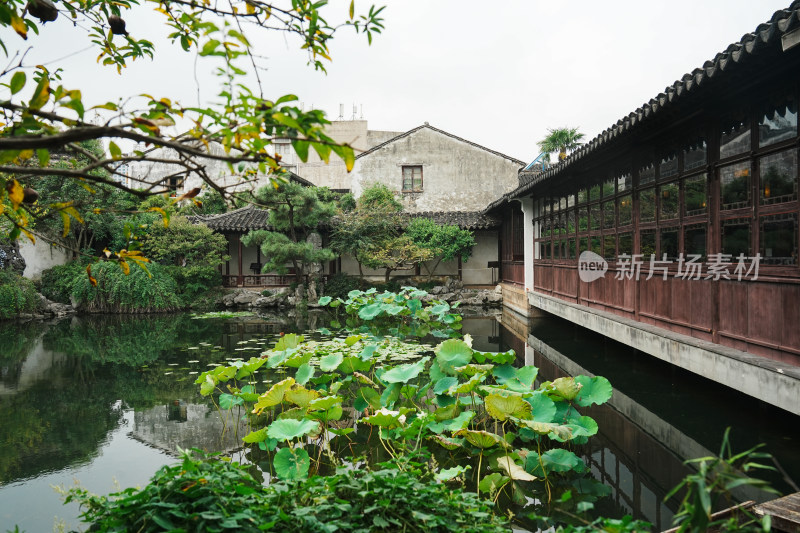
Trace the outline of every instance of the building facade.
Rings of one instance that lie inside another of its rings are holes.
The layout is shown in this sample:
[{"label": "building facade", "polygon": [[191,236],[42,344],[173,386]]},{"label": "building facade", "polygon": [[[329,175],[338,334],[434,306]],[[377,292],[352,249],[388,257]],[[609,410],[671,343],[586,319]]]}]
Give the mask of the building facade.
[{"label": "building facade", "polygon": [[[517,190],[491,205],[489,212],[503,217],[502,276],[518,309],[553,312],[667,359],[686,358],[682,365],[704,373],[700,359],[721,354],[765,367],[800,378],[800,247],[798,187],[798,99],[800,95],[800,2],[796,2],[700,67],[685,75],[651,101],[630,113],[561,163],[543,172],[522,171]],[[739,375],[744,388],[760,386]],[[797,381],[775,387],[792,387],[797,401]],[[646,348],[642,339],[649,336],[654,344]],[[734,375],[725,378],[734,387]]]}]

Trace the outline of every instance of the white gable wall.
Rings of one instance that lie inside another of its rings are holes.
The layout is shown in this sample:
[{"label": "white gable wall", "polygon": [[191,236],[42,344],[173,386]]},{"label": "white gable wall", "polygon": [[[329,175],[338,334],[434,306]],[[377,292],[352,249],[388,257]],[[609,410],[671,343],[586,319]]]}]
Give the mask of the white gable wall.
[{"label": "white gable wall", "polygon": [[[479,211],[518,185],[517,173],[520,163],[454,138],[427,127],[423,127],[405,137],[393,141],[357,159],[353,170],[352,191],[357,198],[364,189],[375,183],[382,183],[397,194],[406,212],[444,211]],[[402,169],[403,165],[422,165],[423,183],[422,192],[402,192]]]}]

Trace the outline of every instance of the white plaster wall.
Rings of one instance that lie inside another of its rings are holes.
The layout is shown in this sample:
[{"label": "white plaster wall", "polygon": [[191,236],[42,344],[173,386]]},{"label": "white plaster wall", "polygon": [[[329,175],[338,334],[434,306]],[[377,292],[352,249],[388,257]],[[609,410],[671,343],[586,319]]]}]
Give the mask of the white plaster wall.
[{"label": "white plaster wall", "polygon": [[[479,211],[505,193],[515,188],[518,183],[517,171],[521,167],[518,162],[464,142],[427,127],[423,127],[414,133],[392,142],[377,150],[357,159],[352,175],[352,191],[357,198],[363,189],[374,183],[381,183],[397,193],[407,212],[442,211]],[[418,193],[402,193],[402,165],[423,165],[423,191]]]},{"label": "white plaster wall", "polygon": [[[474,236],[476,243],[471,256],[468,261],[462,264],[462,280],[465,285],[488,285],[493,283],[492,274],[492,269],[488,268],[488,262],[499,260],[498,253],[498,231],[490,230],[492,231],[475,231]],[[495,275],[494,283],[497,283],[497,271]]]},{"label": "white plaster wall", "polygon": [[43,271],[57,265],[62,265],[69,261],[71,254],[63,249],[58,247],[53,246],[39,239],[35,244],[26,239],[19,239],[20,253],[27,263],[24,271],[23,276],[30,279],[36,279],[40,278]]}]

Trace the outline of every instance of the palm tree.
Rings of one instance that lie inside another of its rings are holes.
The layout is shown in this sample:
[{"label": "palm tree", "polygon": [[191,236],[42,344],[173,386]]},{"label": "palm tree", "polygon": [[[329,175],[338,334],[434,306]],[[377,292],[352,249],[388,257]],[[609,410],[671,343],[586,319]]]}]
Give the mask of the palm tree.
[{"label": "palm tree", "polygon": [[541,141],[537,143],[543,153],[547,153],[546,158],[549,162],[549,153],[559,151],[559,161],[566,159],[568,151],[573,151],[583,144],[580,140],[584,138],[584,134],[578,132],[578,128],[560,128],[556,129],[548,129],[548,135]]}]

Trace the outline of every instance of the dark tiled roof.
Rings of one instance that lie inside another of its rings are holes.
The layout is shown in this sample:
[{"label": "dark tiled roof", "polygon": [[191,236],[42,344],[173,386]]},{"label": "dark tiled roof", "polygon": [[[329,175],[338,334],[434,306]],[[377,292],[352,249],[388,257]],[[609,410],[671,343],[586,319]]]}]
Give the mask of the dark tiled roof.
[{"label": "dark tiled roof", "polygon": [[452,134],[429,125],[426,123],[422,125],[405,132],[390,139],[367,150],[356,156],[357,159],[364,157],[396,141],[409,136],[419,131],[424,128],[426,128],[477,148],[511,161],[523,167],[527,164],[525,162],[490,149]]},{"label": "dark tiled roof", "polygon": [[476,230],[496,228],[500,226],[500,220],[480,212],[422,212],[408,214],[409,218],[429,218],[438,224],[443,225],[455,225],[463,229]]},{"label": "dark tiled roof", "polygon": [[730,45],[725,50],[673,83],[661,93],[642,106],[621,119],[570,155],[566,160],[541,173],[529,172],[520,172],[520,187],[488,206],[484,213],[504,203],[508,199],[526,193],[536,185],[559,174],[603,146],[658,116],[665,110],[685,101],[688,97],[703,92],[709,84],[742,67],[755,57],[769,50],[780,50],[782,37],[788,33],[800,29],[800,0],[795,0],[788,8],[776,11],[768,22],[760,24],[754,32],[745,34],[741,40]]},{"label": "dark tiled roof", "polygon": [[203,223],[213,230],[225,233],[231,232],[235,233],[240,232],[246,232],[251,230],[270,229],[269,220],[269,211],[251,205],[222,214],[208,215],[197,215],[187,217],[193,224]]}]

